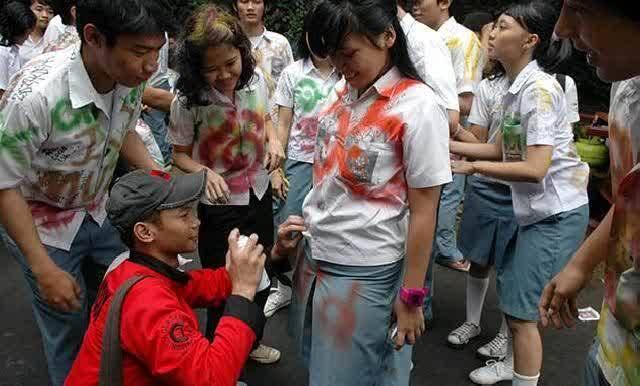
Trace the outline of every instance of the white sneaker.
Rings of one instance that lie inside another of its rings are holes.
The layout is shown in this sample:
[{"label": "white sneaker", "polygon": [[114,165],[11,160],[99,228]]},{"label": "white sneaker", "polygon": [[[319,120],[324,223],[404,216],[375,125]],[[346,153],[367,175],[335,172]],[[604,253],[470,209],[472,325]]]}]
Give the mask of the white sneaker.
[{"label": "white sneaker", "polygon": [[292,292],[291,288],[280,283],[279,282],[277,289],[274,289],[270,294],[265,305],[264,309],[264,313],[267,318],[272,316],[279,310],[283,308],[288,306],[291,302]]},{"label": "white sneaker", "polygon": [[476,369],[469,374],[469,378],[476,384],[483,385],[491,385],[503,381],[509,381],[513,379],[513,369],[501,361],[490,360],[486,362],[486,366]]},{"label": "white sneaker", "polygon": [[460,349],[466,345],[472,340],[479,336],[481,332],[480,327],[474,324],[469,322],[465,322],[465,323],[450,333],[447,338],[449,345],[455,348]]},{"label": "white sneaker", "polygon": [[250,353],[249,358],[259,363],[264,364],[271,364],[275,363],[280,360],[281,355],[280,351],[274,348],[261,344],[257,348]]},{"label": "white sneaker", "polygon": [[485,359],[494,359],[501,360],[505,358],[507,353],[508,337],[504,334],[498,333],[493,340],[477,349],[477,355]]}]

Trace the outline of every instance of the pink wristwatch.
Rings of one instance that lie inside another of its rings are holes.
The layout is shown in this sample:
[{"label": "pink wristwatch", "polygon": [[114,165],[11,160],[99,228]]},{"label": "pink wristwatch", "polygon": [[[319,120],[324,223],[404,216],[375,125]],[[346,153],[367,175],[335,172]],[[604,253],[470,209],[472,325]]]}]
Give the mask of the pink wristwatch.
[{"label": "pink wristwatch", "polygon": [[401,301],[405,304],[411,307],[420,307],[423,305],[425,297],[429,294],[429,287],[421,288],[408,288],[402,287],[399,292],[399,296]]}]

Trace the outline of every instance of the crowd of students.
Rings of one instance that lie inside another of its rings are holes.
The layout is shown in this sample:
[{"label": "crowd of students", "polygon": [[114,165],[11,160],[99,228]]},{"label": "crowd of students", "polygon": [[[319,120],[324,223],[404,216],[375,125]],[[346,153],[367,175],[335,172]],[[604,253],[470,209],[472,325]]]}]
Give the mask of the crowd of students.
[{"label": "crowd of students", "polygon": [[[278,348],[261,344],[266,319],[287,306],[289,332],[309,373],[309,385],[409,385],[412,348],[433,321],[434,262],[466,274],[464,323],[450,332],[446,343],[460,349],[479,336],[483,305],[494,268],[502,323],[495,337],[476,351],[488,364],[468,374],[476,385],[510,381],[517,386],[538,385],[543,359],[540,325],[572,326],[578,315],[576,298],[597,265],[606,261],[603,313],[583,377],[584,385],[632,386],[640,383],[640,223],[640,112],[640,54],[632,49],[640,28],[635,7],[622,0],[565,0],[561,9],[541,0],[517,2],[504,9],[470,13],[461,25],[450,13],[451,0],[318,0],[309,5],[294,51],[285,37],[266,28],[264,0],[236,0],[229,9],[211,2],[188,12],[164,0],[3,0],[0,25],[0,235],[11,256],[19,263],[32,294],[34,316],[41,332],[51,385],[236,385],[248,359],[267,365],[282,359]],[[557,71],[572,52],[572,42],[605,81],[613,82],[609,138],[614,206],[587,240],[589,167],[577,155],[572,125],[580,120],[576,82]],[[202,269],[183,271],[183,254],[198,251]],[[193,308],[208,308],[203,334]]]}]

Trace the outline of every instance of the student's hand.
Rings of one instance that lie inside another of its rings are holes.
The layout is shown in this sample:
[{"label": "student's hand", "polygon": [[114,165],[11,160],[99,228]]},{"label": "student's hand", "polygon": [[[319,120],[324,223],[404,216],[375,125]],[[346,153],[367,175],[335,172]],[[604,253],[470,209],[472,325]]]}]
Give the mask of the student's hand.
[{"label": "student's hand", "polygon": [[271,181],[273,192],[273,196],[283,201],[286,200],[289,188],[288,182],[284,176],[281,169],[277,169],[277,170],[271,173]]},{"label": "student's hand", "polygon": [[284,257],[291,255],[304,235],[301,234],[307,230],[303,218],[299,216],[289,216],[285,222],[281,224],[278,228],[276,244],[274,246],[272,252],[272,256]]},{"label": "student's hand", "polygon": [[243,247],[238,246],[238,241],[240,234],[238,229],[234,229],[228,236],[229,250],[227,257],[226,267],[232,283],[232,295],[236,295],[244,297],[249,300],[253,301],[259,284],[263,274],[266,257],[263,246],[258,243],[258,236],[254,234],[250,235],[248,243]]},{"label": "student's hand", "polygon": [[452,164],[451,165],[452,173],[456,174],[471,175],[476,173],[476,171],[473,162],[471,162],[463,160],[455,160],[450,163]]},{"label": "student's hand", "polygon": [[209,169],[207,169],[206,192],[207,197],[211,203],[220,204],[227,204],[230,200],[230,191],[223,177]]},{"label": "student's hand", "polygon": [[36,278],[40,295],[47,303],[56,309],[63,312],[72,312],[81,310],[81,306],[82,290],[72,275],[58,267],[55,264],[40,273],[36,274]]},{"label": "student's hand", "polygon": [[573,327],[578,316],[577,297],[579,292],[583,289],[590,279],[590,274],[574,264],[569,263],[566,267],[547,284],[543,291],[539,305],[539,312],[542,325],[546,327],[552,322],[557,329],[568,328]]},{"label": "student's hand", "polygon": [[285,158],[285,154],[281,142],[276,138],[270,138],[267,144],[268,150],[264,163],[265,168],[271,173],[272,172],[281,166]]},{"label": "student's hand", "polygon": [[396,350],[400,350],[405,344],[414,345],[419,337],[423,335],[426,328],[423,311],[422,307],[412,307],[407,305],[398,299],[396,299],[394,306],[394,312],[396,316],[398,332],[394,340]]}]

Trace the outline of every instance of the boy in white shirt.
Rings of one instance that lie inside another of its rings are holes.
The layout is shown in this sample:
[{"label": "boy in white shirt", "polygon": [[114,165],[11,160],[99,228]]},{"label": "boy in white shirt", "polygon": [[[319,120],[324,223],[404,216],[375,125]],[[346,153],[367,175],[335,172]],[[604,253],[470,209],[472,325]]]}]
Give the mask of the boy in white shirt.
[{"label": "boy in white shirt", "polygon": [[54,12],[48,1],[49,0],[31,0],[31,9],[38,20],[35,27],[28,37],[20,47],[20,55],[23,62],[26,63],[42,53],[47,42],[46,35],[47,28],[51,19],[54,17]]},{"label": "boy in white shirt", "polygon": [[3,6],[0,16],[0,99],[9,85],[10,78],[24,65],[19,56],[19,45],[23,43],[36,25],[36,19],[34,14],[24,3],[17,1],[11,1]]}]

